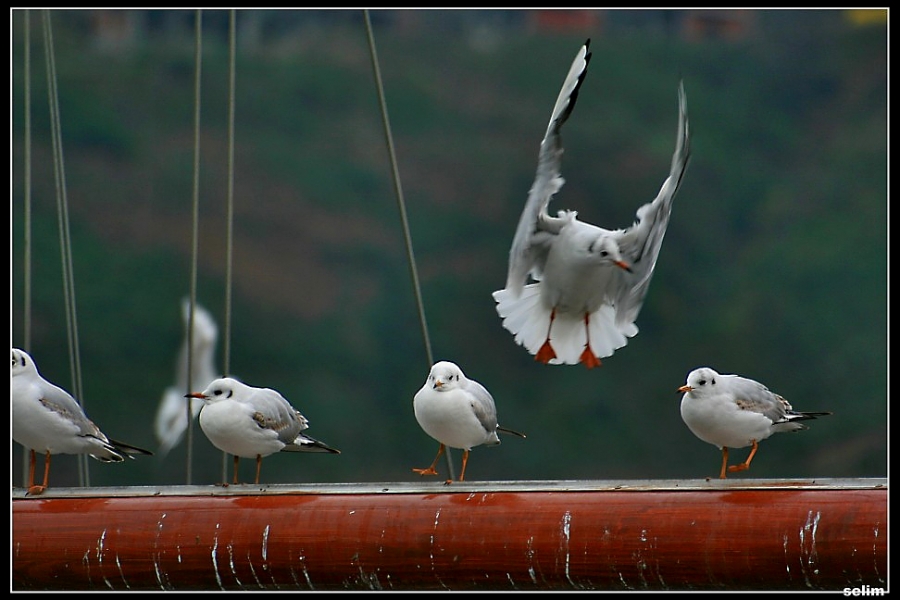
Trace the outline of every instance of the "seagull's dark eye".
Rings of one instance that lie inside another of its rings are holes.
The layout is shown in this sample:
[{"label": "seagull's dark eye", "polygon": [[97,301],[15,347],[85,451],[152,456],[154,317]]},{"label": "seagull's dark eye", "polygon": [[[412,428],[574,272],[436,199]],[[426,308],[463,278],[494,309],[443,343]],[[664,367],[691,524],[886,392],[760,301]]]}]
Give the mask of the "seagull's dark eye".
[{"label": "seagull's dark eye", "polygon": [[600,252],[600,255],[603,257],[607,257],[609,254],[609,252],[604,250]]},{"label": "seagull's dark eye", "polygon": [[213,393],[215,396],[219,396],[223,393],[222,390],[218,390],[218,389],[213,392]]},{"label": "seagull's dark eye", "polygon": [[704,379],[702,379],[698,382],[701,386],[706,384],[706,380]]}]

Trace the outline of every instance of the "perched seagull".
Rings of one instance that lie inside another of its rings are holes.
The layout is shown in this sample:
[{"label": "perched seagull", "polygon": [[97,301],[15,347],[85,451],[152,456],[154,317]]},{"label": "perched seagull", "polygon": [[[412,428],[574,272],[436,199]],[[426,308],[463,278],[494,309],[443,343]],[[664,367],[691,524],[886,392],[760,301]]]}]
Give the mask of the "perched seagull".
[{"label": "perched seagull", "polygon": [[[434,364],[423,386],[414,396],[413,405],[416,419],[425,432],[440,443],[438,452],[431,466],[424,469],[412,469],[421,475],[437,475],[435,468],[438,460],[447,447],[463,449],[462,466],[459,481],[463,481],[470,451],[474,446],[500,444],[498,431],[526,438],[524,434],[499,426],[494,400],[490,393],[479,382],[467,378],[457,365],[448,361],[441,361]],[[453,481],[447,480],[446,485]]]},{"label": "perched seagull", "polygon": [[633,225],[626,229],[610,230],[577,220],[577,211],[561,210],[555,218],[546,211],[551,200],[565,182],[559,171],[563,152],[560,130],[572,112],[591,57],[588,40],[575,57],[556,102],[539,152],[537,173],[512,242],[505,288],[492,293],[504,326],[539,362],[553,364],[583,364],[588,368],[599,366],[601,357],[610,356],[639,331],[635,322],[646,295],[668,223],[673,200],[680,185],[689,160],[689,132],[686,99],[682,83],[678,87],[679,117],[676,144],[669,174],[655,199],[639,208]]},{"label": "perched seagull", "polygon": [[[691,431],[700,439],[717,447],[722,450],[722,461],[719,479],[726,479],[726,472],[737,472],[747,470],[758,449],[758,443],[777,432],[796,431],[809,428],[802,421],[833,414],[829,412],[795,412],[788,401],[759,382],[732,374],[720,374],[708,367],[702,367],[689,372],[686,384],[677,389],[683,393],[680,411],[683,420]],[[727,466],[729,448],[741,448],[752,446],[749,456],[743,463]]]},{"label": "perched seagull", "polygon": [[[12,435],[14,440],[30,451],[28,494],[38,495],[48,487],[51,454],[88,454],[93,458],[102,462],[121,462],[135,454],[152,455],[150,451],[110,439],[88,418],[79,404],[68,392],[44,379],[39,373],[35,363],[29,354],[20,349],[11,348]],[[43,485],[34,485],[36,450],[45,454]]]},{"label": "perched seagull", "polygon": [[185,399],[185,393],[192,390],[201,389],[219,376],[214,366],[215,350],[218,334],[218,329],[212,315],[201,306],[195,304],[193,317],[191,365],[192,377],[188,378],[188,339],[187,332],[190,325],[190,300],[184,299],[182,303],[182,312],[185,330],[185,337],[179,352],[176,365],[175,384],[165,390],[157,411],[155,421],[155,433],[160,445],[158,452],[163,457],[182,440],[188,425],[186,402],[190,404],[191,418],[196,418],[204,402],[194,399]]},{"label": "perched seagull", "polygon": [[234,484],[238,484],[238,466],[240,457],[256,459],[256,473],[255,484],[259,483],[261,459],[276,452],[314,452],[340,454],[339,451],[302,433],[308,426],[308,420],[279,393],[273,389],[252,387],[232,378],[220,378],[213,381],[201,392],[187,394],[188,398],[198,398],[204,401],[199,417],[200,428],[215,447],[234,456]]}]

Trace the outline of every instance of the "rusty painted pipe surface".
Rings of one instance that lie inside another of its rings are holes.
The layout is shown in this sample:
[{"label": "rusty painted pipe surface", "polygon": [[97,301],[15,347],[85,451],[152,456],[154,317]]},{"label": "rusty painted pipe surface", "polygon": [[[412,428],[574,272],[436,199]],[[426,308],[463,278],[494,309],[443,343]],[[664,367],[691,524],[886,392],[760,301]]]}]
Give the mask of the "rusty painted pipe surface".
[{"label": "rusty painted pipe surface", "polygon": [[87,488],[51,489],[41,496],[27,498],[22,490],[13,490],[12,590],[604,590],[800,590],[887,589],[887,483],[886,479],[806,481],[758,480],[667,482],[543,482],[412,485],[401,483],[306,486],[176,486],[169,488]]}]

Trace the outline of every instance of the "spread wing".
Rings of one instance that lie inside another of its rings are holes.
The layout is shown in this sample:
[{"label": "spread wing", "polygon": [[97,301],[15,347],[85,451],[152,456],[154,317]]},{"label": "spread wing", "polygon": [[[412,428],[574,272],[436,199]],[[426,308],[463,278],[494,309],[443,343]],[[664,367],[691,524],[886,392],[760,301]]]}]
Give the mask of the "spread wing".
[{"label": "spread wing", "polygon": [[534,272],[536,278],[543,269],[551,241],[565,222],[575,214],[564,217],[550,217],[547,208],[552,197],[562,186],[564,181],[560,174],[561,157],[563,152],[560,131],[573,109],[591,57],[588,39],[578,52],[565,79],[552,112],[549,124],[540,146],[536,176],[528,195],[525,207],[520,217],[510,251],[506,288],[519,295],[530,273]]},{"label": "spread wing", "polygon": [[682,81],[678,88],[679,115],[676,146],[671,163],[670,172],[655,199],[639,208],[633,225],[621,232],[618,241],[623,260],[631,266],[632,273],[622,271],[617,273],[618,286],[615,293],[618,323],[631,323],[635,321],[646,296],[669,220],[673,200],[680,186],[690,158],[690,135],[686,99]]}]

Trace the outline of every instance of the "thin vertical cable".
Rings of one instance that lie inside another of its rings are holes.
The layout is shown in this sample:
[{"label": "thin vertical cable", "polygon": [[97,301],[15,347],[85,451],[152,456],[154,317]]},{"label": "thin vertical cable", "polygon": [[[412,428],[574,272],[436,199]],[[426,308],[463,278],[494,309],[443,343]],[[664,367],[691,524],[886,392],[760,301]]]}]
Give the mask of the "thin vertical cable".
[{"label": "thin vertical cable", "polygon": [[228,181],[226,203],[227,218],[226,225],[226,249],[225,332],[223,344],[223,375],[228,376],[230,372],[230,350],[232,306],[233,225],[234,203],[234,159],[236,84],[236,12],[233,8],[230,12],[229,33],[229,72],[228,113],[228,163],[227,167]]},{"label": "thin vertical cable", "polygon": [[[192,240],[190,286],[190,303],[187,335],[188,353],[188,386],[190,388],[193,365],[193,343],[194,315],[196,303],[197,272],[199,241],[199,182],[200,160],[200,129],[202,42],[202,10],[197,9],[195,13],[195,67],[194,90],[194,151],[193,174],[192,213]],[[191,402],[185,402],[185,409],[188,426],[187,431],[187,452],[186,481],[188,485],[192,483],[192,425]]]},{"label": "thin vertical cable", "polygon": [[[385,133],[386,140],[389,153],[394,185],[406,247],[408,261],[420,322],[426,352],[427,368],[429,371],[434,362],[422,296],[412,244],[411,237],[397,164],[382,81],[369,13],[366,8],[364,14],[372,64]],[[446,461],[451,480],[455,477],[450,453],[448,448],[446,455]]]},{"label": "thin vertical cable", "polygon": [[[49,10],[44,10],[43,15],[45,54],[47,69],[51,127],[60,237],[61,257],[63,277],[64,300],[66,309],[70,362],[73,379],[73,395],[84,408],[84,397],[82,387],[74,282],[72,267],[71,241],[65,180],[64,163],[61,136],[61,119],[59,113],[57,81],[51,20]],[[86,454],[79,454],[78,459],[80,485],[90,486],[89,467]]]},{"label": "thin vertical cable", "polygon": [[[23,349],[27,352],[31,352],[32,298],[32,251],[31,234],[32,230],[31,217],[32,202],[31,141],[31,81],[30,32],[30,12],[27,8],[24,12],[24,123],[24,245],[23,256],[24,261],[23,270],[24,295],[23,318]],[[28,483],[29,453],[27,449],[23,454],[23,487],[27,487]]]},{"label": "thin vertical cable", "polygon": [[395,153],[388,113],[384,96],[383,86],[368,9],[364,12],[373,70],[376,84],[392,172],[394,185],[406,247],[407,255],[426,352],[427,368],[431,368],[433,361],[431,346],[412,243],[400,178]]},{"label": "thin vertical cable", "polygon": [[24,267],[24,313],[23,334],[24,338],[23,347],[26,352],[31,352],[32,290],[32,264],[31,213],[32,205],[31,138],[31,70],[30,47],[30,11],[26,9],[24,13],[24,124]]}]

